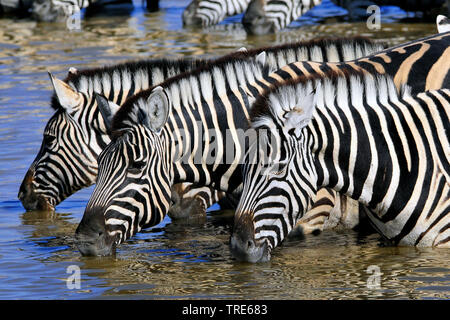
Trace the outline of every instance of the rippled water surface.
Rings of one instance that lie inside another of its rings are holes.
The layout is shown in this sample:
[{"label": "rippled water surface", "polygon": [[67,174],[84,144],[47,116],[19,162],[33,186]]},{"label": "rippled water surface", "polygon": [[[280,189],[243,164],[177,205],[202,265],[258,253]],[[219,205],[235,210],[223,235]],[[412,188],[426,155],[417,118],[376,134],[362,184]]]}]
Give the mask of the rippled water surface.
[{"label": "rippled water surface", "polygon": [[[257,265],[240,263],[232,260],[228,248],[232,212],[214,212],[209,214],[206,223],[198,225],[173,224],[168,217],[163,223],[139,234],[120,247],[115,258],[82,258],[73,243],[74,231],[81,218],[92,188],[81,191],[59,205],[55,213],[25,212],[17,197],[18,188],[25,173],[38,151],[44,127],[52,112],[49,106],[51,88],[47,70],[63,78],[69,67],[85,68],[120,62],[128,59],[189,56],[210,57],[224,54],[241,47],[261,46],[328,35],[366,35],[393,45],[435,33],[435,25],[431,23],[395,23],[395,18],[403,13],[391,8],[384,9],[382,30],[372,32],[362,23],[341,22],[332,16],[346,13],[327,2],[279,34],[264,36],[247,36],[239,22],[241,16],[231,18],[217,26],[204,29],[182,29],[181,14],[188,1],[161,0],[161,11],[150,14],[142,9],[140,0],[127,12],[115,11],[82,19],[82,32],[69,32],[63,23],[36,23],[30,20],[0,19],[0,299],[75,299],[110,298],[163,299],[167,298],[288,299],[397,298],[416,299],[435,298],[448,299],[450,295],[450,254],[449,250],[381,247],[377,235],[359,236],[353,231],[330,231],[301,240],[287,242],[275,250],[271,262]],[[67,268],[72,265],[81,267],[81,289],[67,288]],[[377,266],[382,274],[380,289],[368,288],[370,266]]]}]

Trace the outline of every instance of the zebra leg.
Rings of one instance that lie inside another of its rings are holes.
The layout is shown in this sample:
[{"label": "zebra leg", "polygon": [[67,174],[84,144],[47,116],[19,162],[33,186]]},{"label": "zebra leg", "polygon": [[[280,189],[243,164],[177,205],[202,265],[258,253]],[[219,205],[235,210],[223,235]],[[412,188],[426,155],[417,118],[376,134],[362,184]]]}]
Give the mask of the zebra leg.
[{"label": "zebra leg", "polygon": [[89,1],[87,0],[58,1],[50,0],[35,0],[32,5],[32,13],[33,17],[39,21],[45,21],[49,22],[56,21],[63,21],[68,17],[78,12],[89,5]]},{"label": "zebra leg", "polygon": [[151,12],[157,12],[159,9],[159,0],[146,0],[146,6],[148,11]]},{"label": "zebra leg", "polygon": [[195,188],[189,183],[180,183],[173,185],[172,190],[171,199],[173,203],[169,210],[168,214],[170,218],[175,220],[184,219],[188,219],[206,217],[206,209],[215,203],[219,202],[225,196],[225,192],[220,192],[210,187],[205,187]]},{"label": "zebra leg", "polygon": [[289,235],[289,237],[300,237],[309,234],[319,234],[323,229],[324,224],[326,219],[330,216],[330,212],[331,212],[335,205],[336,199],[336,192],[330,189],[320,189],[317,193],[316,200],[311,208],[303,217],[299,219],[296,225],[292,230]]},{"label": "zebra leg", "polygon": [[330,189],[325,188],[318,191],[314,205],[297,223],[291,232],[289,236],[296,237],[309,234],[318,234],[324,230],[340,228],[343,229],[354,229],[358,227],[360,222],[360,217],[362,213],[360,209],[360,204],[356,201],[348,197],[341,195]]}]

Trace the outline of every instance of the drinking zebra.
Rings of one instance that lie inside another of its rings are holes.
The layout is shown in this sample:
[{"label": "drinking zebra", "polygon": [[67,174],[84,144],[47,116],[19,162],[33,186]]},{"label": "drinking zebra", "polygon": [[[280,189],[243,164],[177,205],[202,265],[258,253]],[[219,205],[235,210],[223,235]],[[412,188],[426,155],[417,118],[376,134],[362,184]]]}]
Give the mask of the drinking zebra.
[{"label": "drinking zebra", "polygon": [[[254,61],[244,60],[223,61],[219,64],[204,67],[168,80],[156,87],[139,93],[124,103],[111,122],[112,141],[98,157],[99,171],[97,183],[76,233],[79,250],[86,255],[107,255],[113,252],[118,244],[126,240],[142,229],[158,223],[165,217],[169,203],[171,186],[175,183],[190,182],[196,185],[207,185],[229,193],[240,192],[242,187],[242,170],[239,162],[246,149],[241,139],[246,137],[240,130],[247,128],[249,101],[253,100],[250,93],[258,93],[279,81],[298,77],[302,74],[320,74],[327,69],[337,68],[341,70],[358,68],[370,73],[386,73],[398,76],[397,87],[407,83],[419,91],[427,85],[426,77],[440,75],[449,67],[441,64],[440,59],[447,51],[450,33],[428,37],[383,51],[378,54],[345,64],[303,62],[291,64],[266,77],[267,69]],[[422,64],[421,72],[410,78],[407,73],[415,70],[415,64],[421,56],[426,55],[429,61],[434,53],[433,63]],[[111,102],[97,95],[99,107],[110,109]],[[224,149],[226,136],[228,145]]]},{"label": "drinking zebra", "polygon": [[[65,81],[53,80],[55,92],[52,98],[52,107],[57,111],[47,123],[41,148],[26,175],[19,190],[19,198],[27,210],[53,210],[55,206],[76,191],[94,184],[97,176],[97,158],[102,149],[111,141],[93,96],[94,91],[108,97],[111,102],[121,104],[125,99],[170,77],[196,68],[209,62],[201,60],[167,60],[163,59],[126,63],[107,67],[83,70],[72,69]],[[267,62],[271,68],[276,69],[290,62],[300,60],[330,61],[351,60],[383,49],[382,45],[363,38],[337,39],[305,41],[266,48],[254,49],[221,58],[227,59],[237,55],[243,58],[253,58],[265,50],[267,54]],[[210,188],[194,188],[187,184],[173,186],[172,195],[173,204],[169,212],[170,218],[184,218],[193,214],[202,215],[211,204],[222,199],[222,205],[225,201],[224,194]],[[111,110],[104,110],[106,118]]]},{"label": "drinking zebra", "polygon": [[182,16],[183,26],[207,26],[219,23],[227,17],[242,13],[246,10],[248,5],[251,0],[194,0],[184,9]]},{"label": "drinking zebra", "polygon": [[[297,220],[310,208],[318,188],[327,187],[356,200],[368,208],[366,212],[370,220],[381,235],[396,245],[431,247],[450,247],[450,164],[449,123],[450,89],[423,92],[412,96],[405,86],[400,94],[392,77],[384,75],[370,75],[355,71],[348,71],[340,74],[331,72],[321,76],[299,78],[274,86],[257,98],[251,110],[252,129],[261,133],[259,140],[249,149],[243,169],[244,185],[241,199],[235,215],[235,221],[230,245],[235,258],[251,262],[266,261],[270,259],[271,250],[281,243],[295,225]],[[261,145],[268,151],[264,156],[260,152]]]},{"label": "drinking zebra", "polygon": [[[82,9],[92,7],[98,7],[106,5],[122,3],[128,3],[132,4],[132,0],[63,0],[0,0],[0,13],[5,12],[11,13],[12,12],[22,13],[30,11],[32,15],[36,20],[49,22],[56,21],[64,21],[69,17],[81,11]],[[148,11],[157,11],[159,7],[159,0],[146,0]]]},{"label": "drinking zebra", "polygon": [[260,35],[278,31],[284,28],[315,6],[321,4],[322,0],[253,0],[249,5],[241,22],[248,33]]},{"label": "drinking zebra", "polygon": [[[276,32],[284,28],[314,7],[321,4],[323,0],[239,0],[235,1],[229,0],[193,0],[184,11],[182,18],[184,26],[194,25],[203,27],[213,25],[219,23],[227,17],[239,14],[245,12],[242,21],[243,25],[247,32],[254,34],[266,34],[272,32]],[[367,12],[367,8],[373,5],[380,6],[385,6],[390,5],[397,6],[406,11],[421,11],[427,16],[431,16],[432,9],[441,8],[444,4],[446,0],[418,0],[408,1],[374,0],[369,1],[363,0],[354,1],[352,0],[330,0],[335,4],[347,10],[350,19],[360,21],[368,18],[370,14]]]}]

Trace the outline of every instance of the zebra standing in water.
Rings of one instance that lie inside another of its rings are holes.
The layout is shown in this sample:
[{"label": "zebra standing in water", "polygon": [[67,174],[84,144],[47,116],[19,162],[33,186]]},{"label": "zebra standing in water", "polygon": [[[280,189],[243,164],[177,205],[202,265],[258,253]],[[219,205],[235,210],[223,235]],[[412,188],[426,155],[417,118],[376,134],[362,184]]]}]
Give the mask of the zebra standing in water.
[{"label": "zebra standing in water", "polygon": [[284,28],[315,6],[321,4],[322,0],[253,0],[249,5],[242,20],[243,26],[245,27],[246,31],[252,34],[265,34],[278,31]]},{"label": "zebra standing in water", "polygon": [[245,11],[248,5],[251,0],[193,0],[185,9],[182,16],[183,25],[186,26],[204,26],[202,27],[213,25],[219,23],[227,17],[239,14]]},{"label": "zebra standing in water", "polygon": [[368,217],[381,235],[396,245],[431,247],[450,247],[450,167],[449,121],[450,89],[423,92],[411,97],[407,87],[399,94],[392,78],[385,75],[367,75],[353,70],[339,75],[331,73],[321,76],[300,78],[282,85],[276,85],[257,98],[251,110],[252,128],[259,132],[268,132],[259,140],[267,149],[266,155],[260,155],[256,142],[250,149],[243,167],[244,187],[236,215],[230,245],[235,258],[252,262],[267,261],[273,248],[280,244],[295,225],[296,221],[308,210],[318,188],[327,187],[358,201],[368,208]]},{"label": "zebra standing in water", "polygon": [[[266,77],[261,66],[249,61],[234,61],[208,67],[167,80],[159,86],[142,92],[127,100],[114,117],[112,123],[112,141],[99,157],[99,174],[97,183],[76,233],[79,250],[86,255],[108,255],[115,251],[116,246],[144,228],[159,223],[167,212],[169,190],[174,182],[190,182],[200,185],[208,185],[226,192],[240,191],[242,180],[239,160],[245,149],[239,139],[245,136],[237,130],[247,127],[247,122],[249,93],[258,93],[279,79],[296,78],[296,62]],[[428,75],[442,74],[443,70],[436,71],[433,64],[422,65],[422,71],[413,78],[408,78],[408,71],[412,73],[414,63],[424,54],[431,53],[426,57],[438,63],[448,47],[448,35],[437,35],[385,50],[378,54],[344,65],[326,63],[318,64],[324,68],[351,68],[359,62],[362,70],[364,66],[375,73],[384,72],[400,76],[399,85],[407,83],[423,89]],[[309,68],[305,61],[305,74],[322,73],[321,69]],[[109,108],[107,100],[98,95],[97,99],[100,107]],[[231,139],[229,148],[223,148],[226,131]],[[180,159],[175,155],[187,155]]]},{"label": "zebra standing in water", "polygon": [[[97,7],[114,4],[125,3],[132,4],[132,0],[55,0],[0,0],[0,14],[2,11],[10,13],[12,12],[23,13],[30,10],[32,15],[36,20],[41,21],[53,22],[54,21],[64,21],[69,17],[79,12],[83,9],[95,6]],[[158,11],[158,6],[159,0],[146,0],[148,11]]]},{"label": "zebra standing in water", "polygon": [[[27,210],[53,210],[56,205],[78,190],[94,184],[97,173],[97,156],[110,140],[95,101],[92,97],[94,91],[107,96],[112,102],[120,104],[128,97],[136,93],[177,74],[199,67],[208,62],[199,60],[162,60],[132,62],[106,67],[79,71],[72,69],[65,82],[53,79],[55,93],[52,99],[52,105],[56,112],[47,124],[41,148],[26,175],[19,190],[19,198]],[[255,57],[266,49],[268,64],[274,69],[293,61],[310,59],[318,61],[331,61],[348,60],[381,50],[383,47],[364,38],[350,38],[348,39],[326,39],[301,42],[268,48],[250,50],[244,53],[236,54],[248,58]],[[224,194],[208,187],[194,188],[187,184],[175,185],[172,191],[173,204],[169,212],[170,218],[183,218],[193,214],[202,215],[208,207],[218,200],[223,198]],[[110,111],[104,109],[106,118]]]},{"label": "zebra standing in water", "polygon": [[[248,6],[243,18],[242,22],[247,32],[258,35],[276,32],[286,27],[292,22],[296,20],[312,8],[322,3],[322,0],[252,0]],[[354,1],[352,0],[332,0],[333,3],[346,9],[351,20],[356,20],[361,21],[368,18],[370,14],[367,12],[367,8],[372,5],[394,5],[408,11],[417,11],[421,10],[427,12],[432,9],[441,7],[444,3],[444,0],[406,1],[378,0],[369,1],[361,0]]]}]

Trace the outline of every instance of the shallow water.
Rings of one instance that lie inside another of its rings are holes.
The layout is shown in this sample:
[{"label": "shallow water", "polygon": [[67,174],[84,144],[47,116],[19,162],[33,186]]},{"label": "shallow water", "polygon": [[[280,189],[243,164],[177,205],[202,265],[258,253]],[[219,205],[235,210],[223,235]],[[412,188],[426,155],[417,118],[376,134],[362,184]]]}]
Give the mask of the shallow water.
[{"label": "shallow water", "polygon": [[[232,212],[210,213],[205,224],[189,225],[171,222],[168,217],[159,225],[140,233],[121,246],[115,258],[86,258],[80,256],[73,243],[74,232],[81,218],[92,188],[80,191],[59,205],[55,213],[26,212],[16,196],[23,176],[39,150],[43,129],[52,112],[49,106],[51,90],[47,69],[63,79],[69,67],[83,68],[115,63],[129,59],[185,56],[210,57],[221,55],[241,47],[262,46],[328,35],[366,35],[393,45],[435,33],[435,25],[431,23],[395,23],[395,17],[405,15],[392,7],[384,10],[382,30],[370,32],[364,23],[338,22],[332,15],[341,15],[346,12],[327,3],[279,34],[264,36],[247,36],[240,24],[240,16],[231,18],[219,25],[202,30],[181,28],[181,12],[189,1],[162,0],[160,12],[148,13],[142,9],[140,1],[128,13],[93,16],[82,20],[80,32],[69,32],[63,23],[36,23],[30,20],[0,19],[0,299],[108,299],[112,298],[153,299],[197,298],[256,299],[336,299],[355,298],[448,299],[450,295],[450,254],[449,250],[381,247],[378,235],[360,236],[354,231],[330,231],[301,240],[287,242],[275,250],[271,262],[262,264],[238,263],[231,258],[228,245]],[[81,269],[81,287],[72,289],[67,286],[68,267],[74,265]],[[371,283],[371,265],[381,271],[379,288],[369,287]]]}]

